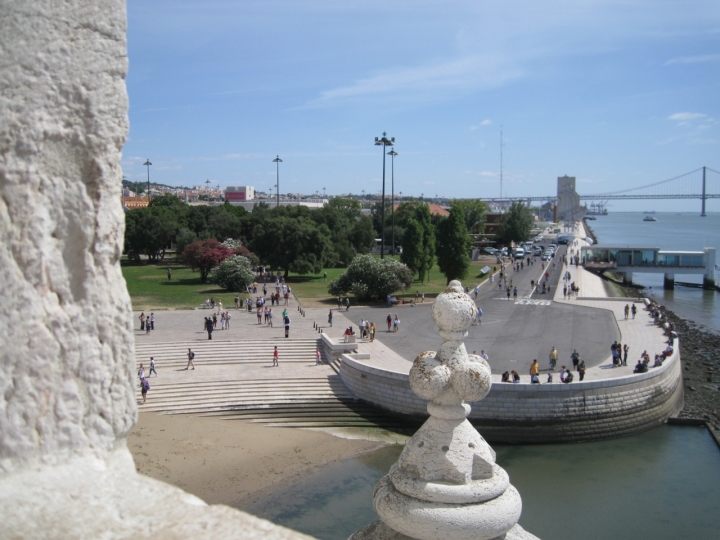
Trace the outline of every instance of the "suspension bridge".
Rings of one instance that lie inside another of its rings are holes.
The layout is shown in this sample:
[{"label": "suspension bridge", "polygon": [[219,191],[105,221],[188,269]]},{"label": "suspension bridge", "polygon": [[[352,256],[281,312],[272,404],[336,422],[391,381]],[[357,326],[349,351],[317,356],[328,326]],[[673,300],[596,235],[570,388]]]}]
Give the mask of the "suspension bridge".
[{"label": "suspension bridge", "polygon": [[[697,199],[701,201],[701,216],[706,216],[706,199],[720,199],[720,172],[708,167],[701,167],[692,171],[667,179],[640,186],[616,191],[587,194],[578,193],[581,200],[622,200],[655,199]],[[488,198],[483,199],[488,202],[501,202],[517,200],[528,201],[553,202],[557,200],[557,195],[549,196],[534,196],[498,199]]]}]

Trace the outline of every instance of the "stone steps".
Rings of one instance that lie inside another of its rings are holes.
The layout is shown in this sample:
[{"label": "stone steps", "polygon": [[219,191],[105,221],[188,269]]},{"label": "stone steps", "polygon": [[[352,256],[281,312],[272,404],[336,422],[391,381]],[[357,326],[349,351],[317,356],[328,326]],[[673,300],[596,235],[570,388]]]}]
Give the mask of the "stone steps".
[{"label": "stone steps", "polygon": [[[153,344],[136,344],[135,352],[136,368],[142,363],[148,367],[150,356],[153,356],[159,369],[187,366],[187,349],[191,348],[195,354],[195,361],[200,365],[223,365],[271,363],[274,349],[274,344],[261,341],[247,341],[233,342],[209,341],[201,344],[194,342],[184,342]],[[313,339],[283,341],[278,345],[281,363],[315,363],[318,340]]]}]

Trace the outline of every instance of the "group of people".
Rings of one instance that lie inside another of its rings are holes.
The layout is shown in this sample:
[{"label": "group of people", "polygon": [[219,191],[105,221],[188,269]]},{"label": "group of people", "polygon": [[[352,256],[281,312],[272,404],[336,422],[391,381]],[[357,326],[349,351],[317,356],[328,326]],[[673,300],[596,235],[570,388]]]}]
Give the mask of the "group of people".
[{"label": "group of people", "polygon": [[140,330],[144,331],[148,334],[155,329],[154,327],[155,321],[154,312],[147,316],[142,311],[139,317],[140,323]]},{"label": "group of people", "polygon": [[[142,397],[142,403],[146,403],[147,393],[150,388],[150,384],[146,377],[144,365],[141,363],[139,367],[138,373],[138,377],[140,381],[140,385]],[[154,359],[151,355],[150,360],[150,369],[148,375],[148,379],[154,372],[157,378],[158,375]]]},{"label": "group of people", "polygon": [[645,373],[648,371],[649,367],[659,367],[663,365],[664,360],[673,354],[674,350],[672,343],[667,345],[665,350],[655,355],[653,365],[651,366],[650,365],[651,360],[649,355],[646,350],[642,353],[640,358],[634,368],[633,373]]},{"label": "group of people", "polygon": [[629,351],[629,347],[626,342],[625,346],[615,341],[611,346],[611,354],[613,365],[613,367],[627,366],[627,360]]},{"label": "group of people", "polygon": [[369,338],[370,342],[374,341],[376,331],[376,327],[374,323],[361,319],[359,326],[360,334],[361,338]]}]

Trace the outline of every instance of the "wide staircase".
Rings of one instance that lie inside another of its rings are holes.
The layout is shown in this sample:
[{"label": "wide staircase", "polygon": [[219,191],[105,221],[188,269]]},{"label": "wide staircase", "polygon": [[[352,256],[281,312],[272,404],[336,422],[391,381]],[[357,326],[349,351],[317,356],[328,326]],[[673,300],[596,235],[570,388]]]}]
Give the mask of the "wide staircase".
[{"label": "wide staircase", "polygon": [[[136,370],[142,361],[148,376],[150,355],[154,357],[160,376],[149,378],[151,386],[147,402],[140,406],[140,411],[170,414],[192,414],[200,416],[216,416],[226,419],[244,419],[273,426],[319,428],[344,427],[380,427],[389,429],[406,427],[394,417],[365,403],[356,401],[335,371],[325,363],[319,367],[315,365],[318,340],[314,339],[283,340],[279,344],[281,370],[270,368],[274,344],[267,341],[216,341],[136,344]],[[196,371],[186,372],[188,347],[195,352]],[[137,394],[140,401],[141,397],[138,387]]]}]

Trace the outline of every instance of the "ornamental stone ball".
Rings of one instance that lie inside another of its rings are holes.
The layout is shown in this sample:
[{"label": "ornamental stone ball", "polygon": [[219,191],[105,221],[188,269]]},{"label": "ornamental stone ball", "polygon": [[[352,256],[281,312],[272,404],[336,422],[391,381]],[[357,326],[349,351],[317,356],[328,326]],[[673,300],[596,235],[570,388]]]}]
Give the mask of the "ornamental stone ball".
[{"label": "ornamental stone ball", "polygon": [[452,281],[433,303],[433,317],[444,340],[438,351],[424,351],[415,360],[409,374],[409,385],[417,395],[430,401],[427,407],[430,417],[407,443],[401,455],[388,474],[377,484],[373,498],[374,506],[381,519],[354,534],[350,540],[401,540],[406,539],[429,540],[447,539],[451,540],[536,539],[517,525],[522,509],[521,496],[510,483],[507,473],[495,463],[496,454],[466,418],[471,408],[467,401],[477,401],[486,396],[491,386],[491,370],[487,361],[476,355],[468,355],[462,340],[477,313],[477,308],[458,281]]}]

